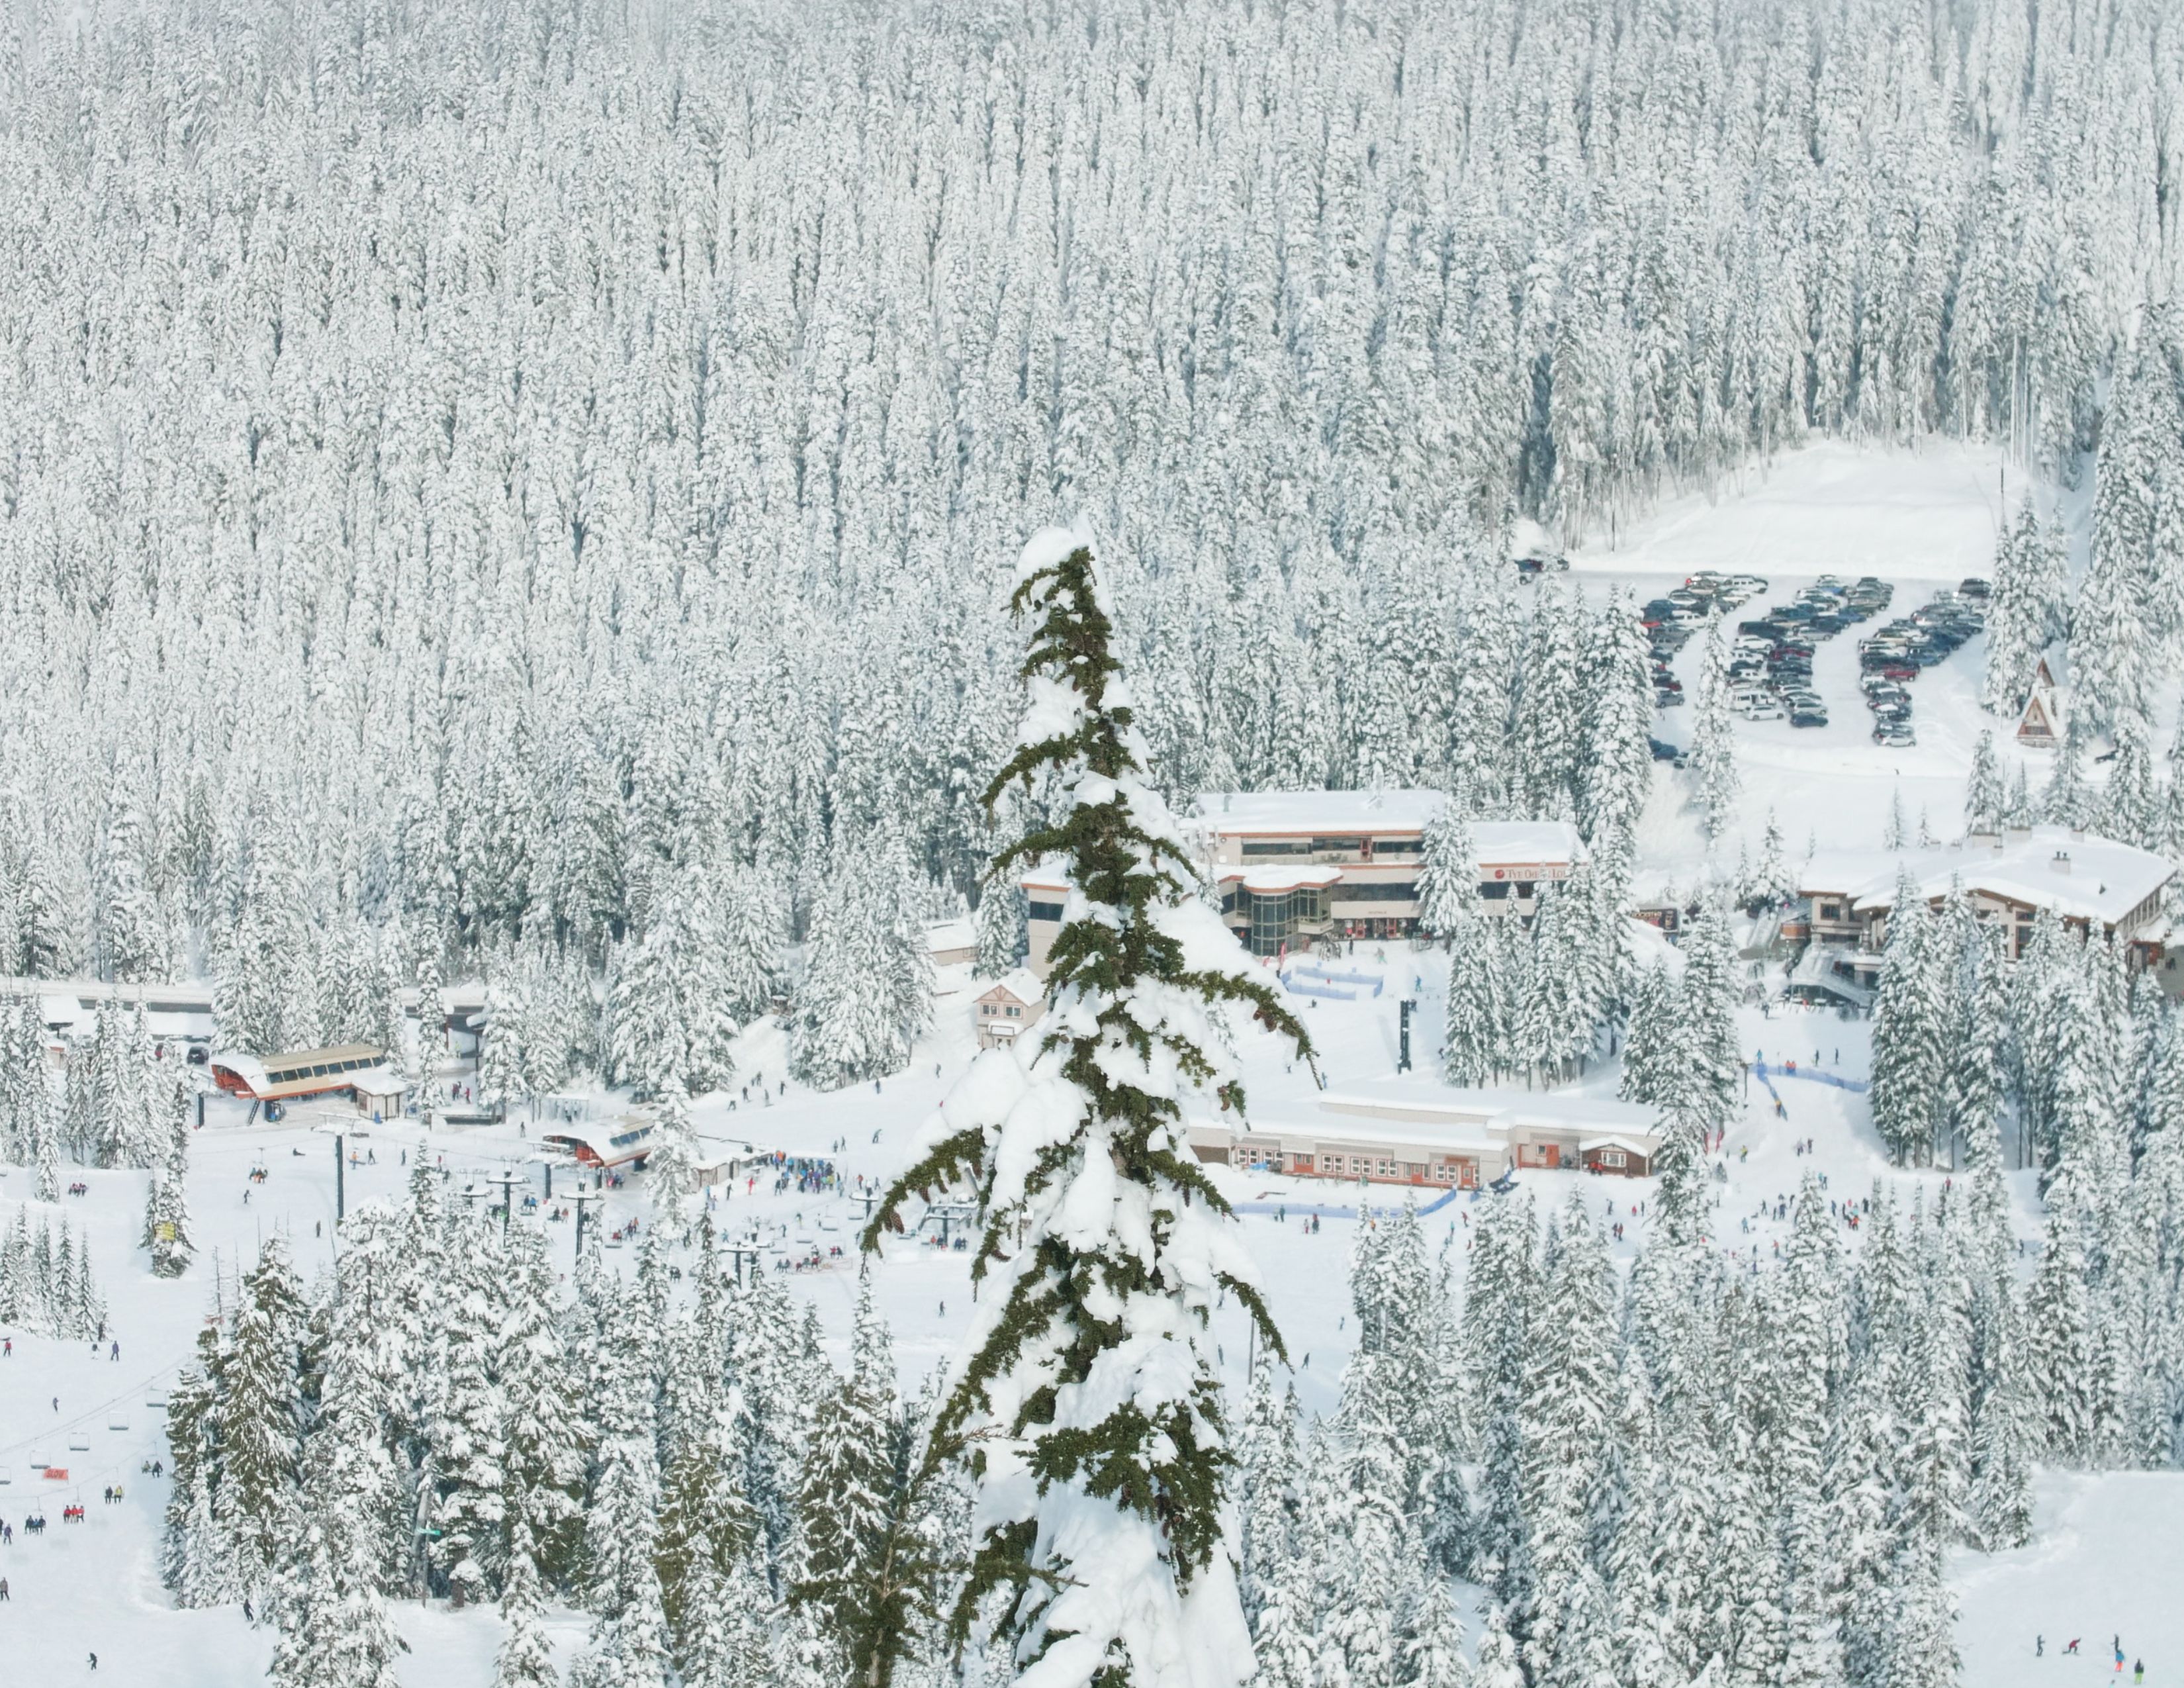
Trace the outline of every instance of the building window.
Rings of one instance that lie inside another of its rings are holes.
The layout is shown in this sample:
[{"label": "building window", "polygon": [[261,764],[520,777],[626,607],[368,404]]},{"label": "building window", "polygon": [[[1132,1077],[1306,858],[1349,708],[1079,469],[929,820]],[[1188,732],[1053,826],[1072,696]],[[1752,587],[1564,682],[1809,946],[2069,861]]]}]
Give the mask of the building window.
[{"label": "building window", "polygon": [[1479,889],[1482,899],[1488,900],[1507,900],[1511,888],[1507,882],[1482,882]]},{"label": "building window", "polygon": [[1373,848],[1374,855],[1417,855],[1422,851],[1422,839],[1388,839],[1376,840]]},{"label": "building window", "polygon": [[1310,855],[1312,846],[1311,841],[1295,839],[1247,839],[1241,843],[1241,854],[1245,857]]},{"label": "building window", "polygon": [[1274,955],[1295,935],[1302,922],[1317,921],[1321,914],[1321,894],[1317,888],[1301,888],[1293,891],[1269,895],[1250,894],[1250,946],[1253,955]]},{"label": "building window", "polygon": [[1399,901],[1417,900],[1418,892],[1416,882],[1370,883],[1354,883],[1346,881],[1340,887],[1340,900],[1345,902],[1379,900]]},{"label": "building window", "polygon": [[1334,853],[1357,855],[1363,853],[1366,841],[1357,837],[1316,837],[1310,842],[1312,853]]},{"label": "building window", "polygon": [[1614,1148],[1602,1150],[1599,1157],[1600,1162],[1604,1168],[1624,1169],[1627,1165],[1627,1156],[1624,1151]]},{"label": "building window", "polygon": [[1028,917],[1030,921],[1058,922],[1063,918],[1063,905],[1059,903],[1033,900],[1028,905]]},{"label": "building window", "polygon": [[1833,903],[1824,903],[1819,905],[1818,917],[1822,920],[1833,922],[1841,919],[1839,905]]},{"label": "building window", "polygon": [[1007,1017],[1015,1018],[1022,1017],[1022,1010],[1020,1006],[1011,1006],[1006,1009]]}]

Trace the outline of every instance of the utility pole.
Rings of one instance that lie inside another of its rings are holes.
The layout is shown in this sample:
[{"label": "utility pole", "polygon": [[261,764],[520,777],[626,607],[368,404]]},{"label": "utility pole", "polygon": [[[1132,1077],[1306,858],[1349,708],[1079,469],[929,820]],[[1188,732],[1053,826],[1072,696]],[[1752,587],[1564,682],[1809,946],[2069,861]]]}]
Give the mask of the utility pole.
[{"label": "utility pole", "polygon": [[512,1213],[512,1190],[514,1187],[526,1181],[511,1171],[504,1171],[500,1175],[486,1181],[499,1187],[502,1192],[503,1201],[502,1207],[504,1238],[507,1234]]},{"label": "utility pole", "polygon": [[595,1191],[586,1191],[580,1189],[569,1198],[577,1208],[576,1236],[576,1258],[581,1259],[582,1244],[590,1203],[604,1200],[604,1195]]},{"label": "utility pole", "polygon": [[336,1153],[337,1187],[337,1228],[345,1217],[345,1194],[344,1135],[337,1131],[334,1135]]},{"label": "utility pole", "polygon": [[1407,996],[1399,1002],[1399,1047],[1397,1072],[1407,1072],[1412,1069],[1411,1041],[1412,1018],[1416,1002]]}]

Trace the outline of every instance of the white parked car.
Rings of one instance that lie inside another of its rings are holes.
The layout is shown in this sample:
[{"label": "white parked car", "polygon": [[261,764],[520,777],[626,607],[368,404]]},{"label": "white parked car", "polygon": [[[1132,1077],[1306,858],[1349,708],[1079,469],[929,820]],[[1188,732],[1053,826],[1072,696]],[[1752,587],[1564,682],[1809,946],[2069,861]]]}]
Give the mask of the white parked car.
[{"label": "white parked car", "polygon": [[1763,698],[1751,700],[1741,708],[1740,712],[1747,721],[1781,720],[1785,713],[1780,705],[1770,699]]}]

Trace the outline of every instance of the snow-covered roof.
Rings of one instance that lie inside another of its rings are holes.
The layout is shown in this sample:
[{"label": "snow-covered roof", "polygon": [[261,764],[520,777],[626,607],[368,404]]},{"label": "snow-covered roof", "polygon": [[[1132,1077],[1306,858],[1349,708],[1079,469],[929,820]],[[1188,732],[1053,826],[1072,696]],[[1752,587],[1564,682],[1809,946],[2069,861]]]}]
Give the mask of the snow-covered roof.
[{"label": "snow-covered roof", "polygon": [[1212,1141],[1216,1137],[1279,1141],[1284,1152],[1307,1152],[1306,1146],[1382,1145],[1410,1145],[1429,1150],[1499,1154],[1507,1148],[1506,1134],[1485,1124],[1429,1123],[1374,1118],[1325,1118],[1302,1120],[1255,1117],[1240,1131],[1230,1123],[1207,1120],[1195,1123],[1191,1129]]},{"label": "snow-covered roof", "polygon": [[1260,866],[1222,873],[1222,882],[1240,881],[1245,889],[1257,894],[1270,895],[1303,888],[1323,889],[1340,882],[1344,876],[1340,866],[1301,863],[1292,866]]},{"label": "snow-covered roof", "polygon": [[1332,1095],[1321,1100],[1321,1117],[1312,1118],[1256,1117],[1240,1129],[1230,1119],[1195,1121],[1193,1128],[1206,1136],[1279,1140],[1285,1152],[1303,1152],[1306,1145],[1404,1145],[1445,1152],[1502,1152],[1519,1134],[1548,1132],[1578,1135],[1580,1150],[1608,1144],[1650,1158],[1662,1140],[1658,1122],[1649,1109],[1585,1095],[1521,1096],[1485,1090],[1449,1090],[1432,1099],[1368,1095]]},{"label": "snow-covered roof", "polygon": [[1648,1107],[1579,1092],[1517,1095],[1502,1090],[1448,1088],[1424,1096],[1411,1087],[1389,1088],[1369,1083],[1355,1090],[1322,1097],[1320,1109],[1329,1114],[1422,1125],[1484,1125],[1502,1132],[1526,1128],[1611,1132],[1646,1139],[1658,1134],[1658,1116]]},{"label": "snow-covered roof", "polygon": [[2052,908],[2061,916],[2114,925],[2161,889],[2175,871],[2164,856],[2119,842],[2059,827],[2040,827],[2006,835],[1998,845],[1967,844],[1926,850],[1818,851],[1799,875],[1799,895],[1841,897],[1859,911],[1886,911],[1893,902],[1899,871],[1908,869],[1920,894],[1930,901],[1947,895],[1953,881],[1960,881],[1968,890],[2038,908]]},{"label": "snow-covered roof", "polygon": [[1444,794],[1432,789],[1382,790],[1336,790],[1202,793],[1197,824],[1215,835],[1265,833],[1420,833],[1445,800]]},{"label": "snow-covered roof", "polygon": [[1585,860],[1585,851],[1574,824],[1563,822],[1474,822],[1471,826],[1474,850],[1483,867],[1502,863],[1577,862]]},{"label": "snow-covered roof", "polygon": [[[1420,835],[1447,800],[1445,794],[1430,788],[1377,791],[1329,790],[1200,794],[1199,813],[1186,822],[1213,837],[1336,835],[1406,836]],[[1470,826],[1474,848],[1482,863],[1581,861],[1585,852],[1575,826],[1561,821],[1474,821]]]},{"label": "snow-covered roof", "polygon": [[1045,991],[1037,976],[1027,968],[1019,967],[1007,974],[988,988],[978,1000],[983,1001],[999,994],[1005,994],[1026,1005],[1043,1001]]},{"label": "snow-covered roof", "polygon": [[1066,893],[1070,887],[1066,872],[1058,861],[1047,861],[1026,870],[1019,876],[1019,883],[1028,890],[1048,890]]},{"label": "snow-covered roof", "polygon": [[967,916],[928,922],[925,928],[925,944],[929,954],[976,950],[977,939],[972,921]]},{"label": "snow-covered roof", "polygon": [[581,1144],[610,1162],[653,1136],[658,1126],[655,1118],[632,1111],[607,1120],[553,1123],[541,1133],[542,1140],[548,1143]]}]

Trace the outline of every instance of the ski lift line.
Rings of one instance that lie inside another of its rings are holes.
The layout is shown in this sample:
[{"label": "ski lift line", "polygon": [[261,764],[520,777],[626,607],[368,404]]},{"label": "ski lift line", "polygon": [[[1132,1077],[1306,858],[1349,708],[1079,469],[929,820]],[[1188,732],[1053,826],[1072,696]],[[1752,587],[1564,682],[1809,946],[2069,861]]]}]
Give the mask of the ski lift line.
[{"label": "ski lift line", "polygon": [[146,1378],[124,1391],[72,1419],[43,1427],[41,1431],[8,1444],[0,1445],[0,1462],[52,1438],[54,1434],[67,1435],[161,1380],[180,1373],[191,1361],[177,1361]]}]

